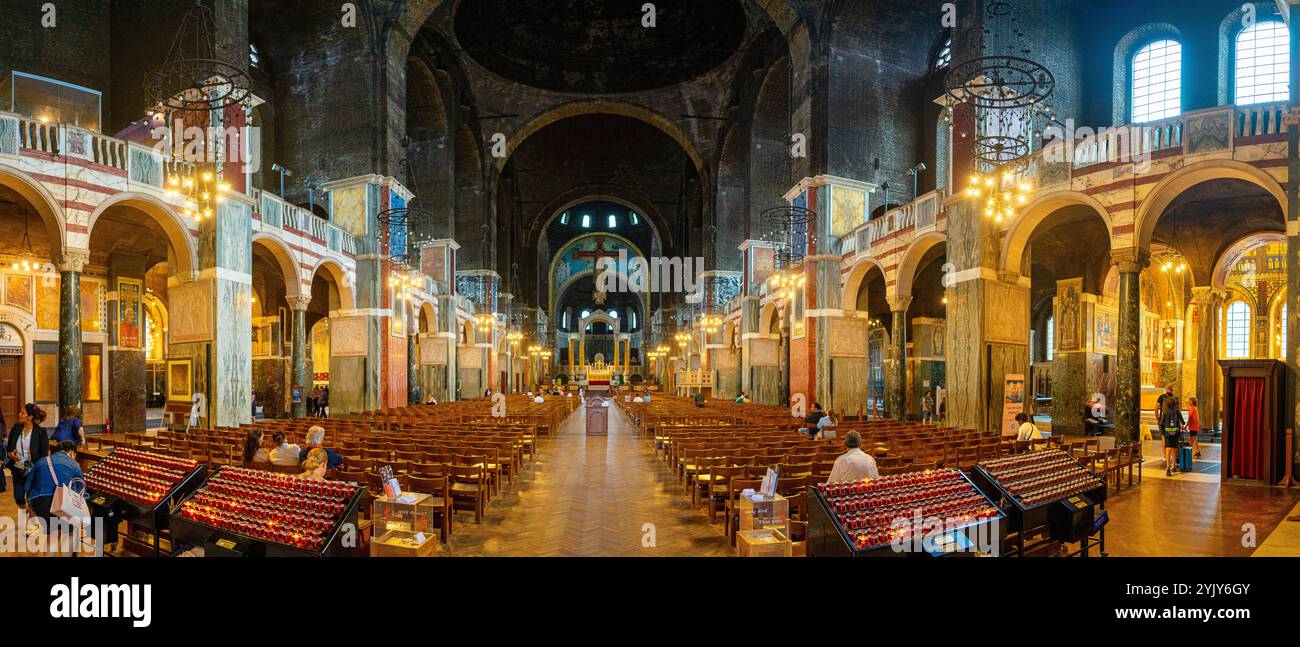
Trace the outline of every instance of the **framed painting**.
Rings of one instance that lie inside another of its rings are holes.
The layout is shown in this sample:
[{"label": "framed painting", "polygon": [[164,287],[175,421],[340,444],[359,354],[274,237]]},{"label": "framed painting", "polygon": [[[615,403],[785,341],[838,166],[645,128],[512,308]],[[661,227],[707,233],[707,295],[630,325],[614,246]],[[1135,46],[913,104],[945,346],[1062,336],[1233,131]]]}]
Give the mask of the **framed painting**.
[{"label": "framed painting", "polygon": [[191,400],[193,387],[192,381],[191,364],[190,360],[169,360],[167,366],[168,400],[188,402]]}]

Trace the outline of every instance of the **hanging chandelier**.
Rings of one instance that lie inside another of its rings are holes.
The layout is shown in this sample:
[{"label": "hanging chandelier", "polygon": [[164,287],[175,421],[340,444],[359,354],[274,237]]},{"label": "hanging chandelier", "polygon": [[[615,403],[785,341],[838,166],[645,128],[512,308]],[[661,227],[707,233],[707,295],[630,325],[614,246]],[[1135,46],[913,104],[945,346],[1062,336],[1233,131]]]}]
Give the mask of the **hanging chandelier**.
[{"label": "hanging chandelier", "polygon": [[24,211],[24,231],[17,260],[12,263],[11,268],[14,272],[20,270],[28,272],[34,271],[40,268],[42,264],[34,252],[29,233],[29,221],[28,212]]},{"label": "hanging chandelier", "polygon": [[719,315],[713,314],[705,314],[699,318],[699,325],[709,334],[714,334],[719,330],[723,322],[723,318]]},{"label": "hanging chandelier", "polygon": [[185,13],[166,56],[160,64],[150,69],[145,78],[145,89],[155,112],[179,112],[200,113],[240,105],[248,106],[252,100],[250,76],[238,67],[215,58],[215,21],[212,11],[201,0],[197,0],[194,6]]},{"label": "hanging chandelier", "polygon": [[178,199],[183,203],[182,214],[196,222],[201,222],[214,216],[219,205],[224,203],[226,193],[231,190],[231,184],[218,180],[211,170],[198,171],[192,166],[176,166],[172,174],[167,177],[165,194],[172,199]]},{"label": "hanging chandelier", "polygon": [[986,5],[986,26],[981,56],[952,65],[944,79],[949,106],[944,120],[951,121],[952,106],[962,104],[972,107],[976,116],[976,131],[971,142],[972,169],[964,192],[967,197],[980,201],[984,216],[1000,223],[1015,216],[1017,208],[1027,202],[1033,195],[1030,158],[1034,151],[1033,132],[1042,121],[1056,119],[1047,101],[1054,93],[1055,79],[1048,67],[1029,58],[1030,50],[1024,44],[1025,34],[1017,25],[1014,5],[1006,0],[993,0]]}]

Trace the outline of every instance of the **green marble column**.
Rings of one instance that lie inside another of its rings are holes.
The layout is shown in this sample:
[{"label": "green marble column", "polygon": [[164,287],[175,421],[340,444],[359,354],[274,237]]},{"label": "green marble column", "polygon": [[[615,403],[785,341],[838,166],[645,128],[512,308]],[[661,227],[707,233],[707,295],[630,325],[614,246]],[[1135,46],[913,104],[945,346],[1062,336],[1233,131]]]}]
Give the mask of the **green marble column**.
[{"label": "green marble column", "polygon": [[1202,429],[1213,428],[1217,423],[1219,416],[1219,397],[1218,393],[1220,370],[1218,362],[1218,311],[1226,295],[1223,291],[1210,287],[1193,287],[1192,292],[1192,300],[1195,305],[1195,320],[1192,324],[1196,330],[1196,378],[1193,395],[1197,397]]},{"label": "green marble column", "polygon": [[60,300],[59,341],[59,417],[71,405],[82,406],[83,367],[83,350],[80,317],[80,275],[88,259],[88,252],[65,251],[60,268]]},{"label": "green marble column", "polygon": [[906,333],[907,319],[907,311],[912,297],[890,297],[889,302],[892,315],[892,326],[891,331],[892,353],[887,391],[886,405],[889,417],[903,421],[907,416],[907,337]]},{"label": "green marble column", "polygon": [[411,332],[407,337],[407,378],[408,404],[420,404],[422,400],[418,380],[417,333]]},{"label": "green marble column", "polygon": [[1147,265],[1148,255],[1134,250],[1112,251],[1112,259],[1119,273],[1119,323],[1117,349],[1116,398],[1114,409],[1117,442],[1127,442],[1140,437],[1141,397],[1140,337],[1141,333],[1140,272]]},{"label": "green marble column", "polygon": [[307,375],[306,358],[308,351],[306,321],[306,311],[311,298],[307,296],[287,297],[291,310],[293,336],[291,348],[291,369],[290,374],[291,388],[296,384],[301,390],[301,396],[298,402],[291,402],[291,418],[303,418],[306,414],[306,401],[311,391],[311,385]]},{"label": "green marble column", "polygon": [[[781,307],[780,343],[778,350],[779,364],[779,391],[782,405],[787,407],[791,406],[790,378],[791,328],[790,311],[794,308],[792,304],[788,303]],[[806,403],[809,408],[812,403]]]}]

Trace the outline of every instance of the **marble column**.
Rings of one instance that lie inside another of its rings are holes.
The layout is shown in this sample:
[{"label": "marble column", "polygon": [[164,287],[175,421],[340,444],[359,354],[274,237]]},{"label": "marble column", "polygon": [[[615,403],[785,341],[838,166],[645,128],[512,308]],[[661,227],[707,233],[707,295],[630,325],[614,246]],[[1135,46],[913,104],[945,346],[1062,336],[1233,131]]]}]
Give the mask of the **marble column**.
[{"label": "marble column", "polygon": [[1219,397],[1218,393],[1220,371],[1218,363],[1218,311],[1226,295],[1223,291],[1212,287],[1192,287],[1192,301],[1195,306],[1193,324],[1196,328],[1196,381],[1194,394],[1197,398],[1202,428],[1211,428],[1216,425],[1219,414]]},{"label": "marble column", "polygon": [[79,251],[65,251],[59,268],[61,281],[60,286],[59,355],[58,363],[59,373],[59,417],[72,405],[82,406],[83,352],[80,316],[80,276],[89,258],[89,252]]},{"label": "marble column", "polygon": [[1127,442],[1140,437],[1141,411],[1141,368],[1140,364],[1141,330],[1140,271],[1147,265],[1149,254],[1133,249],[1112,251],[1112,260],[1119,273],[1119,317],[1117,351],[1116,398],[1114,409],[1117,442]]},{"label": "marble column", "polygon": [[291,309],[292,327],[290,376],[290,394],[295,385],[299,388],[301,396],[297,402],[293,402],[291,396],[291,417],[296,418],[306,417],[306,400],[311,390],[311,385],[307,375],[306,360],[308,351],[306,321],[306,313],[311,296],[292,296],[287,299]]},{"label": "marble column", "polygon": [[417,353],[417,342],[418,332],[412,327],[407,337],[407,404],[419,404],[423,402],[418,381],[418,375],[419,367]]},{"label": "marble column", "polygon": [[886,406],[890,416],[899,421],[907,418],[907,337],[906,333],[907,319],[907,311],[912,297],[906,297],[888,297],[892,315],[892,326],[891,331],[892,353]]},{"label": "marble column", "polygon": [[[779,364],[779,391],[782,406],[791,406],[790,368],[791,340],[791,324],[790,320],[793,304],[788,302],[781,307],[779,315],[781,317],[779,346],[778,350]],[[812,403],[804,403],[810,408]]]}]

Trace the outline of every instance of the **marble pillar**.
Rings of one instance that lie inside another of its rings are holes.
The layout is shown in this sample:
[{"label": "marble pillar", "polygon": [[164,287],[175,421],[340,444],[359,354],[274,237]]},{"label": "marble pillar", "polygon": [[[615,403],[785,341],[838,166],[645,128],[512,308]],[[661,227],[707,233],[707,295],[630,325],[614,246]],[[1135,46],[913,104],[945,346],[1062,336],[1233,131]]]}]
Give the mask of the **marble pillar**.
[{"label": "marble pillar", "polygon": [[65,251],[60,265],[59,356],[58,362],[59,384],[59,417],[72,405],[81,406],[83,395],[83,351],[80,316],[80,276],[89,258],[89,253],[82,251]]},{"label": "marble pillar", "polygon": [[907,419],[907,337],[906,333],[907,319],[907,311],[912,297],[906,297],[888,297],[892,315],[891,341],[892,349],[886,406],[890,417],[899,420]]},{"label": "marble pillar", "polygon": [[1148,254],[1134,249],[1112,251],[1112,260],[1119,273],[1119,319],[1118,330],[1115,417],[1117,442],[1127,442],[1140,437],[1141,411],[1141,368],[1140,364],[1141,330],[1140,274],[1148,261]]},{"label": "marble pillar", "polygon": [[[781,399],[780,406],[791,406],[791,386],[790,381],[791,355],[791,325],[790,318],[793,305],[788,303],[782,307],[779,314],[781,318],[780,329],[780,340],[778,349],[779,365],[779,387],[778,391]],[[810,407],[811,403],[805,403]]]},{"label": "marble pillar", "polygon": [[306,400],[311,391],[311,384],[307,372],[306,360],[309,349],[306,324],[306,312],[311,296],[294,296],[286,298],[291,307],[292,329],[290,374],[291,394],[295,388],[299,389],[300,396],[296,402],[291,400],[291,418],[301,418],[306,415]]},{"label": "marble pillar", "polygon": [[1193,323],[1196,327],[1196,377],[1194,394],[1197,399],[1202,429],[1208,429],[1216,426],[1219,416],[1219,391],[1221,373],[1218,362],[1219,350],[1218,312],[1226,296],[1224,291],[1211,287],[1193,287],[1192,292],[1192,300],[1195,306]]},{"label": "marble pillar", "polygon": [[417,351],[417,342],[418,332],[413,329],[407,336],[407,400],[408,404],[420,404],[422,400],[418,379],[418,373],[419,369]]}]

